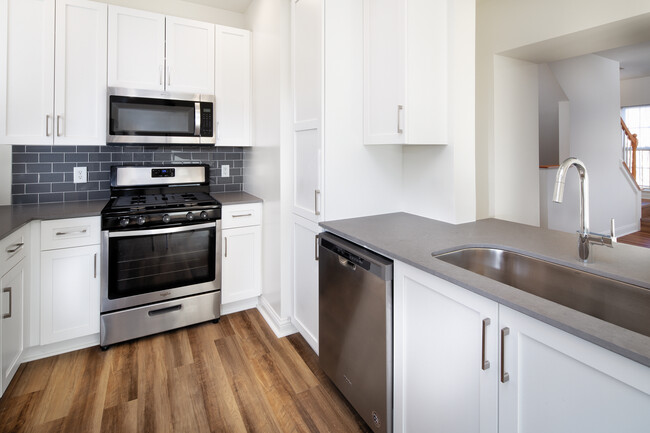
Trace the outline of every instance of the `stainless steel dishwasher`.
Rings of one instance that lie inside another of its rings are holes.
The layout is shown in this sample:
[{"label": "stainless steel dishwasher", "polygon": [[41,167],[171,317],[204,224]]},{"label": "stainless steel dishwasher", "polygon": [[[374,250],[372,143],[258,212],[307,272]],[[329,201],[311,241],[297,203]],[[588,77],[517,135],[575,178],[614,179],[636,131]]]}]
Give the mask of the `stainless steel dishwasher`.
[{"label": "stainless steel dishwasher", "polygon": [[319,250],[319,358],[321,367],[359,414],[375,432],[392,433],[393,389],[392,359],[393,297],[393,261],[329,233],[324,233],[320,235]]}]

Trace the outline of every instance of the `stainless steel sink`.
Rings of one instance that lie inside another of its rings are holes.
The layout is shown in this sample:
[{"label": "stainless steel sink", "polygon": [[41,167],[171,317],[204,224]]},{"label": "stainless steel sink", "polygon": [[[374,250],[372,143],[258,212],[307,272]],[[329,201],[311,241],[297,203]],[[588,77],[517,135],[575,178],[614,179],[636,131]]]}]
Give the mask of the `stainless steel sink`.
[{"label": "stainless steel sink", "polygon": [[496,248],[465,248],[441,254],[432,253],[436,258],[543,298],[650,337],[650,289],[634,285],[571,268],[510,251]]}]

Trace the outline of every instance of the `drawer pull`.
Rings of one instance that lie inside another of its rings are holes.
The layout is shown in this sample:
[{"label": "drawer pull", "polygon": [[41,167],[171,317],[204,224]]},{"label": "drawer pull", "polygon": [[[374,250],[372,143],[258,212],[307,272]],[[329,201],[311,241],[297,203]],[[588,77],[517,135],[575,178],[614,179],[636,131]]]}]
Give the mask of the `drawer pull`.
[{"label": "drawer pull", "polygon": [[228,246],[227,237],[224,237],[224,244],[225,242],[224,249],[224,257],[227,258],[228,254]]},{"label": "drawer pull", "polygon": [[177,306],[173,306],[160,309],[156,310],[152,310],[148,312],[148,315],[153,317],[154,316],[160,315],[173,312],[176,311],[181,310],[182,306],[183,305],[175,305]]},{"label": "drawer pull", "polygon": [[83,234],[87,233],[87,229],[83,229],[79,230],[76,230],[64,232],[56,232],[56,236],[65,236],[75,234]]},{"label": "drawer pull", "polygon": [[10,287],[6,287],[8,288],[3,288],[3,293],[9,293],[9,311],[7,314],[3,314],[2,316],[2,320],[3,319],[11,318],[12,314],[12,288]]},{"label": "drawer pull", "polygon": [[23,248],[24,244],[25,243],[16,243],[6,248],[6,252],[10,254],[12,254]]},{"label": "drawer pull", "polygon": [[248,217],[252,216],[252,213],[248,213],[246,214],[232,215],[233,218]]},{"label": "drawer pull", "polygon": [[482,370],[486,370],[490,368],[490,364],[489,360],[486,360],[486,331],[487,327],[491,324],[490,318],[485,318],[482,322],[482,359],[481,366]]},{"label": "drawer pull", "polygon": [[509,328],[507,326],[501,330],[501,364],[500,379],[503,384],[509,381],[509,374],[505,370],[505,338],[510,332]]}]

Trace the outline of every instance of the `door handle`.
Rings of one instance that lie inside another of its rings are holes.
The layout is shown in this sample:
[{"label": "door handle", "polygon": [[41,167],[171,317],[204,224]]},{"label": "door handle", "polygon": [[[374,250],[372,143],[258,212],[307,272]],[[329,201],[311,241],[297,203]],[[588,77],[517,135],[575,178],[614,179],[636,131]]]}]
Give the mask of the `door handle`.
[{"label": "door handle", "polygon": [[7,288],[3,288],[3,293],[9,293],[9,312],[6,314],[2,314],[2,319],[4,319],[11,318],[12,314],[12,287],[5,287]]},{"label": "door handle", "polygon": [[481,366],[482,370],[486,370],[490,368],[490,364],[489,360],[486,360],[486,332],[487,326],[489,326],[491,322],[490,318],[485,318],[482,322],[482,359]]},{"label": "door handle", "polygon": [[319,201],[320,190],[316,189],[314,192],[314,212],[316,216],[319,216],[320,214],[319,205],[318,207]]},{"label": "door handle", "polygon": [[500,379],[503,384],[509,381],[509,374],[505,370],[505,338],[510,332],[509,328],[507,326],[501,330],[501,364]]},{"label": "door handle", "polygon": [[46,114],[46,136],[49,137],[51,135],[49,130],[50,118],[51,116],[48,114]]},{"label": "door handle", "polygon": [[403,130],[401,126],[401,115],[400,117],[401,112],[403,109],[403,105],[398,105],[397,108],[397,132],[398,134],[402,134],[403,132]]},{"label": "door handle", "polygon": [[317,233],[315,236],[315,252],[314,257],[317,262],[319,260],[318,247],[318,242],[319,236]]},{"label": "door handle", "polygon": [[97,253],[95,253],[94,256],[94,277],[96,280],[97,276]]},{"label": "door handle", "polygon": [[57,137],[60,137],[61,135],[61,125],[60,121],[61,121],[62,117],[61,115],[57,115],[56,118],[56,133]]},{"label": "door handle", "polygon": [[168,87],[171,83],[170,70],[170,66],[168,65],[166,67],[166,71],[167,85]]},{"label": "door handle", "polygon": [[227,257],[228,253],[228,246],[227,237],[224,237],[224,257]]}]

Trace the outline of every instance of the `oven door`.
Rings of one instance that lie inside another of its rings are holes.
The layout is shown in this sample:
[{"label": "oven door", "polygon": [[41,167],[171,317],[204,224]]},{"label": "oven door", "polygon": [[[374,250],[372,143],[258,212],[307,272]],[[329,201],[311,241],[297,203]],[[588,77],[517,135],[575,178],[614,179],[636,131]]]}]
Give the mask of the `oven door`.
[{"label": "oven door", "polygon": [[115,231],[102,231],[102,260],[101,313],[218,290],[221,285],[221,221],[215,222],[149,230]]}]

